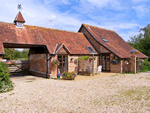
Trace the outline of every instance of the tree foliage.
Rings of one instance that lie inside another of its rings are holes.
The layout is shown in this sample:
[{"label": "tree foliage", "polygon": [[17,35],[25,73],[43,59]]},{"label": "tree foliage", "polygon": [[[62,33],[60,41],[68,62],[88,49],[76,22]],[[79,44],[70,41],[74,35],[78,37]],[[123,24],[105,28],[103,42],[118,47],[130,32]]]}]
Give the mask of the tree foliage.
[{"label": "tree foliage", "polygon": [[13,84],[9,77],[10,73],[8,67],[5,63],[1,62],[0,63],[0,94],[2,92],[11,91],[13,88]]},{"label": "tree foliage", "polygon": [[4,58],[11,59],[12,60],[20,58],[28,58],[28,54],[29,50],[27,49],[22,50],[24,51],[18,51],[14,49],[10,48],[5,48],[5,54]]},{"label": "tree foliage", "polygon": [[131,36],[129,41],[128,39],[128,44],[130,45],[141,52],[150,57],[150,24],[149,24],[145,27],[140,29],[140,31],[143,31],[144,33],[145,34],[139,33],[141,34],[132,37]]}]

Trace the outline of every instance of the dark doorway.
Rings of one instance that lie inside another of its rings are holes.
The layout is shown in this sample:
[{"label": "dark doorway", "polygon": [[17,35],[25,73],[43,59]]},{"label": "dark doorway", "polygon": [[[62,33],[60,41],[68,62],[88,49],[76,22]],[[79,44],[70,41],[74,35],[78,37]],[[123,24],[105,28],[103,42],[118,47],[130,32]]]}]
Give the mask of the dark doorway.
[{"label": "dark doorway", "polygon": [[68,56],[66,55],[58,55],[58,60],[60,63],[58,66],[58,73],[63,73],[63,72],[68,70]]},{"label": "dark doorway", "polygon": [[110,70],[110,54],[102,54],[102,71],[106,71],[109,72]]}]

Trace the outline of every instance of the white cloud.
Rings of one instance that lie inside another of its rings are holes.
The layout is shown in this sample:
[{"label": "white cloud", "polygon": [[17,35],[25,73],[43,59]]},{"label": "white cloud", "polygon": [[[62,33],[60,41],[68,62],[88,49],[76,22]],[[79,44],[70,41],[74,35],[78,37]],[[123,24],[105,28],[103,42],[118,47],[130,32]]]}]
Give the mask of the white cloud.
[{"label": "white cloud", "polygon": [[123,6],[122,7],[119,1],[119,0],[80,0],[81,6],[81,10],[83,8],[85,12],[86,10],[89,11],[88,9],[92,9],[96,8],[100,9],[104,8],[116,10],[121,10],[126,8]]},{"label": "white cloud", "polygon": [[127,42],[127,41],[131,39],[129,38],[139,34],[141,32],[135,31],[130,31],[126,33],[122,32],[117,32],[119,35],[120,36]]},{"label": "white cloud", "polygon": [[[27,25],[31,25],[47,27],[52,28],[63,29],[63,27],[67,30],[76,30],[77,32],[77,27],[79,30],[79,25],[80,27],[82,22],[77,18],[79,16],[69,14],[67,13],[60,13],[55,7],[50,5],[48,8],[45,6],[41,4],[37,1],[35,4],[32,0],[26,0],[24,3],[24,0],[15,0],[17,1],[11,0],[7,0],[2,2],[1,2],[0,6],[2,10],[0,10],[0,21],[8,22],[12,23],[14,20],[14,19],[18,12],[17,7],[18,3],[20,4],[21,2],[23,9],[22,11],[21,11],[24,18],[26,22],[25,24]],[[61,0],[63,3],[67,2],[67,0]],[[68,28],[66,27],[67,25],[68,27]]]},{"label": "white cloud", "polygon": [[139,6],[134,6],[132,7],[135,11],[137,15],[140,19],[142,18],[149,13],[150,13],[149,5],[148,7],[145,5],[137,5]]},{"label": "white cloud", "polygon": [[135,29],[143,27],[143,26],[140,25],[136,23],[130,22],[123,22],[125,23],[121,22],[106,22],[104,23],[100,24],[102,25],[98,25],[98,27],[102,27],[103,28],[112,30],[118,32],[122,30],[131,30],[131,32],[134,28]]},{"label": "white cloud", "polygon": [[44,3],[47,4],[70,4],[69,0],[44,0]]},{"label": "white cloud", "polygon": [[[94,16],[94,12],[104,11],[99,9],[104,8],[110,7],[114,9],[116,8],[114,7],[121,7],[120,3],[116,0],[112,1],[113,0],[105,0],[107,1],[101,0],[81,0],[80,5],[82,6],[78,7],[75,7],[79,10],[82,11],[77,14],[65,12],[64,13],[60,13],[58,9],[52,4],[54,4],[54,0],[44,0],[44,3],[42,3],[38,0],[35,3],[35,0],[25,0],[27,1],[21,0],[4,0],[6,1],[1,1],[0,8],[0,21],[8,22],[13,23],[14,19],[18,12],[17,7],[17,5],[21,3],[23,8],[22,13],[23,16],[26,21],[25,25],[32,25],[59,29],[73,31],[78,31],[82,23],[83,23],[104,28],[113,30],[117,32],[118,34],[124,38],[128,37],[129,39],[129,35],[133,34],[133,32],[140,30],[136,28],[142,28],[140,25],[135,22],[127,22],[121,21],[121,19],[126,17],[126,15],[122,14],[115,15],[111,18],[108,18],[111,16],[106,16],[109,14],[103,15],[98,15]],[[72,3],[68,0],[56,0],[56,2],[60,2],[62,4],[68,4]],[[127,34],[122,32],[124,29],[128,29],[131,31]],[[86,15],[85,20],[79,17],[85,15],[83,14],[84,10],[86,13]],[[138,8],[134,7],[133,6],[134,9],[139,10]],[[87,19],[88,16],[93,19]],[[145,10],[140,10],[140,12],[144,11]]]},{"label": "white cloud", "polygon": [[107,7],[111,7],[115,8],[115,9],[119,7],[120,9],[120,3],[116,0],[87,0],[88,2],[98,7],[102,7],[100,8]]}]

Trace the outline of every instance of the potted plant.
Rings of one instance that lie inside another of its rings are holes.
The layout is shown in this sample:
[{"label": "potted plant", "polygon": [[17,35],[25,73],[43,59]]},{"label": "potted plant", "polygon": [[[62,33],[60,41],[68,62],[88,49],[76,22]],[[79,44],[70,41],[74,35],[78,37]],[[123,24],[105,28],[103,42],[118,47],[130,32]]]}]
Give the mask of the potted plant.
[{"label": "potted plant", "polygon": [[60,78],[61,74],[57,74],[57,78]]},{"label": "potted plant", "polygon": [[78,61],[78,59],[75,59],[74,61],[75,65]]},{"label": "potted plant", "polygon": [[55,59],[51,61],[51,63],[53,66],[58,65],[59,65],[60,62],[57,60]]}]

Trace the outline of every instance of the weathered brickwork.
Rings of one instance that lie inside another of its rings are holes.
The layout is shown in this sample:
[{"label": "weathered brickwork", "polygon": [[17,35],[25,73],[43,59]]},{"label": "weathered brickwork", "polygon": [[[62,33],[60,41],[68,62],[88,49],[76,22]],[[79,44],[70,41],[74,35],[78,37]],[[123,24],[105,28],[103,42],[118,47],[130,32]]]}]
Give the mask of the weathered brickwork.
[{"label": "weathered brickwork", "polygon": [[130,61],[128,61],[124,59],[123,62],[123,71],[124,73],[131,72],[130,69],[131,71],[131,65]]},{"label": "weathered brickwork", "polygon": [[33,71],[38,71],[40,73],[45,73],[46,75],[46,54],[31,54],[30,57],[30,70]]},{"label": "weathered brickwork", "polygon": [[[119,64],[114,64],[110,63],[110,72],[118,73],[122,73],[122,69],[123,61],[121,59]],[[113,59],[114,55],[115,54],[110,54],[110,61]]]},{"label": "weathered brickwork", "polygon": [[57,78],[57,74],[58,66],[56,64],[55,66],[51,64],[51,61],[55,60],[53,59],[57,60],[57,55],[53,57],[52,58],[49,62],[49,73],[51,70],[51,78]]}]

